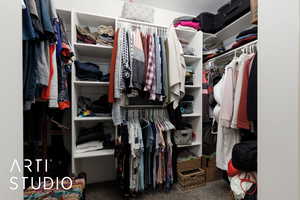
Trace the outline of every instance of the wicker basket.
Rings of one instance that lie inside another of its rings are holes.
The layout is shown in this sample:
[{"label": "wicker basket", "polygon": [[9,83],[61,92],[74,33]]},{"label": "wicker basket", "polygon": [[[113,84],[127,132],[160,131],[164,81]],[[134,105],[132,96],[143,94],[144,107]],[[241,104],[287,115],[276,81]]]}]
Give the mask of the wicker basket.
[{"label": "wicker basket", "polygon": [[205,170],[204,170],[200,168],[198,169],[191,170],[187,171],[184,171],[178,172],[178,179],[179,185],[181,190],[185,191],[189,191],[198,187],[206,184],[206,175]]}]

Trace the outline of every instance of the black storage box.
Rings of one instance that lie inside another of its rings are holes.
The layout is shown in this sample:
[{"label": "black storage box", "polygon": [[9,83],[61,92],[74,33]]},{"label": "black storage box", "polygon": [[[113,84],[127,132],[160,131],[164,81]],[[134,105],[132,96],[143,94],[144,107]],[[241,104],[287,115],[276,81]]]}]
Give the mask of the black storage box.
[{"label": "black storage box", "polygon": [[[225,4],[225,5],[218,9],[217,18],[222,19],[225,21],[221,22],[216,21],[216,27],[218,27],[220,29],[221,26],[223,28],[236,20],[248,12],[250,12],[250,0],[231,0],[230,3]],[[223,26],[222,24],[223,22]]]}]

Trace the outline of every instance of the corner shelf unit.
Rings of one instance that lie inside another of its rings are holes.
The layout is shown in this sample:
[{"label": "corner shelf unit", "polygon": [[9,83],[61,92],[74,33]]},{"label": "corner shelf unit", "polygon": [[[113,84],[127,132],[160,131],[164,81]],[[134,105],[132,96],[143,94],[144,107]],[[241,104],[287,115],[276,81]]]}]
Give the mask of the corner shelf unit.
[{"label": "corner shelf unit", "polygon": [[[82,171],[86,172],[88,177],[87,176],[88,183],[92,183],[108,181],[115,179],[115,174],[114,149],[104,149],[81,153],[76,152],[76,143],[77,137],[81,128],[89,128],[99,123],[103,124],[105,134],[111,134],[114,139],[117,133],[117,129],[113,124],[111,116],[101,116],[81,117],[77,116],[77,100],[79,96],[87,96],[93,101],[97,99],[104,94],[107,94],[108,90],[108,82],[90,81],[84,81],[78,80],[75,74],[76,71],[73,63],[72,74],[72,173],[76,174]],[[76,25],[89,26],[110,25],[115,27],[116,22],[115,18],[88,13],[79,12],[72,10],[70,13],[70,33],[76,60],[83,62],[91,62],[97,64],[101,64],[106,63],[107,68],[110,66],[113,46],[109,46],[89,44],[82,43],[77,41]],[[105,69],[108,73],[109,69]],[[102,65],[100,69],[104,68]]]},{"label": "corner shelf unit", "polygon": [[196,136],[194,140],[191,145],[178,145],[179,150],[183,148],[187,148],[197,156],[201,157],[202,153],[202,56],[203,32],[199,31],[184,30],[176,28],[176,32],[179,39],[188,43],[187,46],[192,48],[195,50],[194,55],[183,55],[187,66],[189,66],[193,69],[194,73],[193,81],[193,85],[185,85],[185,94],[194,96],[193,107],[193,113],[189,114],[182,114],[183,121],[191,124],[194,132]]}]

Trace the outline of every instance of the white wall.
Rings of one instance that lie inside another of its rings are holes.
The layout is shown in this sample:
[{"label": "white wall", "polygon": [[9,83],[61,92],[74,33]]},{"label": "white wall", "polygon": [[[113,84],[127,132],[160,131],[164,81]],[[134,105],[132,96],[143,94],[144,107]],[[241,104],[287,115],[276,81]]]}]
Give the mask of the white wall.
[{"label": "white wall", "polygon": [[[60,9],[74,9],[77,11],[87,12],[92,13],[114,17],[120,17],[121,15],[122,10],[124,1],[118,0],[84,0],[86,1],[80,0],[56,0],[56,7]],[[174,18],[185,15],[189,15],[187,14],[181,13],[163,9],[155,8],[154,23],[161,25],[170,26],[168,25],[172,24]]]},{"label": "white wall", "polygon": [[259,3],[259,50],[258,63],[259,91],[258,95],[259,109],[259,124],[258,128],[259,138],[258,137],[259,144],[258,148],[259,156],[259,172],[258,176],[259,180],[259,200],[282,200],[286,199],[293,200],[300,200],[300,186],[299,182],[300,178],[300,154],[299,150],[300,146],[299,117],[299,92],[300,94],[299,75],[300,37],[299,32],[300,28],[299,9],[299,0],[294,0],[284,1],[276,0],[271,2],[262,0]]},{"label": "white wall", "polygon": [[1,199],[14,200],[19,199],[23,199],[23,193],[21,188],[17,191],[11,191],[9,188],[9,178],[13,175],[21,178],[22,174],[18,173],[10,174],[9,172],[13,159],[18,159],[19,163],[22,163],[23,155],[23,143],[22,120],[22,61],[22,46],[21,35],[22,31],[21,18],[21,7],[20,0],[11,0],[9,1],[0,1],[0,7],[4,8],[0,13],[0,24],[1,28],[0,41],[0,64],[1,68],[0,79],[0,130],[1,134],[0,145],[0,189]]}]

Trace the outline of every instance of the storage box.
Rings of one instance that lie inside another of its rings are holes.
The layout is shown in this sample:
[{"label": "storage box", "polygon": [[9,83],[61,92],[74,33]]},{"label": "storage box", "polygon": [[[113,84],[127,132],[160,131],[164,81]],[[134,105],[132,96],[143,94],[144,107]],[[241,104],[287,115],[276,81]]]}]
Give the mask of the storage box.
[{"label": "storage box", "polygon": [[198,187],[206,184],[206,177],[205,170],[199,168],[197,169],[191,170],[178,172],[178,180],[180,189],[184,191],[188,191]]},{"label": "storage box", "polygon": [[251,13],[252,17],[251,22],[253,24],[257,24],[258,20],[258,1],[256,0],[251,0]]},{"label": "storage box", "polygon": [[206,181],[208,182],[217,181],[215,180],[220,180],[222,178],[222,174],[220,170],[217,169],[216,164],[216,157],[214,156],[203,156],[202,159],[201,164],[202,162],[202,167],[206,172]]},{"label": "storage box", "polygon": [[193,160],[181,161],[177,162],[177,170],[178,172],[192,170],[201,168],[201,158],[199,157],[200,158],[191,159]]},{"label": "storage box", "polygon": [[193,130],[191,129],[188,129],[184,130],[177,130],[174,135],[174,138],[176,145],[188,145],[192,144],[192,134]]}]

